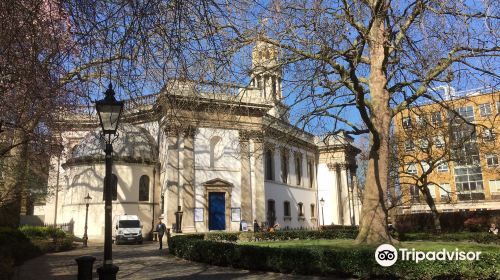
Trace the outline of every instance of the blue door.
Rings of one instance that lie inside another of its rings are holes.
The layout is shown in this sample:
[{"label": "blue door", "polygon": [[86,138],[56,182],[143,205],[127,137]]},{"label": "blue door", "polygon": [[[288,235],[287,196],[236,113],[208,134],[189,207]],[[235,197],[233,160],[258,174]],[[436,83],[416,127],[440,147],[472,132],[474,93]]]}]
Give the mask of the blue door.
[{"label": "blue door", "polygon": [[210,192],[209,195],[209,230],[225,230],[225,193],[221,192]]}]

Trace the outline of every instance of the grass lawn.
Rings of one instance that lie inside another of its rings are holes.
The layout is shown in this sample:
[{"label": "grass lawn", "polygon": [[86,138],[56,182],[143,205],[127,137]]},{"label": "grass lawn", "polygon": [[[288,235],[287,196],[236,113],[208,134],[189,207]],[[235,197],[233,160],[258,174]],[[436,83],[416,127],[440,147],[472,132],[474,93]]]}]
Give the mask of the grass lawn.
[{"label": "grass lawn", "polygon": [[[395,247],[410,248],[408,249],[414,248],[417,250],[426,251],[446,249],[450,251],[456,248],[463,251],[500,252],[500,245],[478,244],[480,243],[468,242],[464,241],[460,242],[442,242],[420,241],[412,241],[410,242],[402,242]],[[375,246],[365,245],[354,245],[352,239],[334,239],[332,240],[299,240],[277,241],[249,242],[239,242],[239,244],[259,246],[276,247],[303,247],[342,248],[358,248],[363,247],[370,248]]]}]

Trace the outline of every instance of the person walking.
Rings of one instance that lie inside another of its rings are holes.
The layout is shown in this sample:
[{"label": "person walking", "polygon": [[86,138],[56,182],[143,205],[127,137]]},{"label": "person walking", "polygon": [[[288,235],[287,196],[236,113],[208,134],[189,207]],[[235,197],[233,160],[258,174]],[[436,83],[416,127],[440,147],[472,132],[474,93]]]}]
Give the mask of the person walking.
[{"label": "person walking", "polygon": [[164,223],[162,222],[162,218],[158,218],[158,222],[156,226],[156,230],[158,234],[159,244],[159,250],[163,249],[162,248],[162,241],[163,235],[164,235],[166,231],[166,227]]}]

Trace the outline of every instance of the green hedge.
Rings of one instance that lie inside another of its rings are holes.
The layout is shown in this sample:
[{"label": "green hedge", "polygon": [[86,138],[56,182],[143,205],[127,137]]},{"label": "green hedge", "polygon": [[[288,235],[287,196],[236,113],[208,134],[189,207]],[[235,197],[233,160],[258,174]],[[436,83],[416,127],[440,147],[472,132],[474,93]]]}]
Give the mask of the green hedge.
[{"label": "green hedge", "polygon": [[283,230],[272,232],[226,232],[208,233],[203,236],[205,240],[233,242],[242,241],[264,241],[287,240],[292,240],[296,239],[303,240],[326,239],[354,239],[358,233],[358,228],[351,226],[328,226],[318,230]]},{"label": "green hedge", "polygon": [[375,247],[363,246],[352,248],[339,248],[269,247],[246,245],[240,245],[236,243],[203,240],[203,235],[188,235],[184,236],[174,236],[169,239],[169,249],[171,253],[179,257],[194,261],[215,265],[256,270],[272,271],[286,273],[350,276],[365,278],[378,278],[389,279],[394,278],[417,279],[500,279],[498,264],[500,260],[500,253],[483,252],[480,262],[454,261],[422,261],[418,263],[406,261],[401,261],[388,268],[384,268],[378,265],[374,258]]},{"label": "green hedge", "polygon": [[29,238],[49,239],[49,238],[55,241],[55,240],[64,238],[68,235],[61,229],[53,227],[49,227],[33,226],[26,225],[19,228],[19,230]]},{"label": "green hedge", "polygon": [[448,233],[438,234],[422,232],[423,233],[409,233],[403,234],[399,236],[401,241],[416,241],[420,240],[433,241],[469,241],[486,244],[490,243],[495,244],[500,244],[500,235],[495,235],[490,233],[484,232],[468,232]]},{"label": "green hedge", "polygon": [[43,254],[47,252],[62,251],[71,249],[73,242],[73,235],[68,235],[59,229],[40,227],[24,226],[19,229],[4,227],[0,227],[0,279],[9,279],[12,275],[14,266],[22,264],[25,261]]}]

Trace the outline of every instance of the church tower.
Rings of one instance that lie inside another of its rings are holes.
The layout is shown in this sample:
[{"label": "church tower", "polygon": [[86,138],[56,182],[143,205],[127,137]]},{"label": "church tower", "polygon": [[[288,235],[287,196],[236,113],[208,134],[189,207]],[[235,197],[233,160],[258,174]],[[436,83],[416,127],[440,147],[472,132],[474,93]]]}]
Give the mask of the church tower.
[{"label": "church tower", "polygon": [[278,103],[283,98],[281,86],[282,78],[282,69],[278,61],[279,52],[277,47],[271,44],[261,41],[257,41],[252,53],[252,67],[251,80],[252,86],[261,89],[261,96],[267,100],[271,100]]}]

